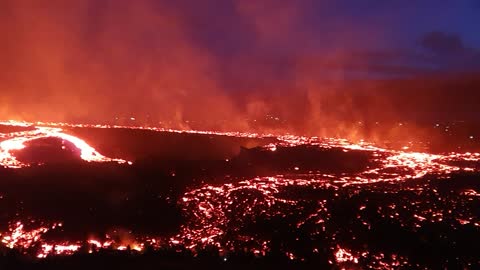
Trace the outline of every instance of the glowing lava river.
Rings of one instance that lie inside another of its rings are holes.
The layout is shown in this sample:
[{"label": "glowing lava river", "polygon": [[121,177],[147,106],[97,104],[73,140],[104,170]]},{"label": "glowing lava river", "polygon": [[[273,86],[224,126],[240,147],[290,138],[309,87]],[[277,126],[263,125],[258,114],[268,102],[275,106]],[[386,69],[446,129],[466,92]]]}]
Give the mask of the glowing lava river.
[{"label": "glowing lava river", "polygon": [[[59,138],[63,150],[67,144],[77,150],[80,159],[88,163],[106,163],[134,171],[139,165],[124,158],[104,156],[82,139],[68,133],[69,128],[114,129],[236,138],[270,139],[263,144],[217,163],[223,173],[202,164],[197,176],[194,169],[167,168],[154,180],[175,181],[192,178],[192,182],[178,196],[155,190],[156,183],[132,183],[136,187],[143,185],[157,197],[169,202],[181,211],[182,220],[174,230],[167,233],[147,231],[130,227],[126,230],[128,237],[119,237],[116,228],[131,225],[113,225],[110,232],[80,239],[47,239],[50,232],[67,228],[70,223],[60,218],[44,218],[40,215],[22,214],[24,206],[17,208],[0,236],[1,243],[8,249],[17,249],[40,258],[58,255],[68,255],[80,252],[92,253],[101,249],[143,253],[149,248],[156,250],[166,248],[195,254],[207,248],[215,248],[225,260],[237,252],[249,252],[256,258],[278,253],[292,261],[308,261],[317,256],[334,266],[349,269],[363,268],[384,269],[445,267],[475,268],[480,262],[479,253],[469,247],[480,240],[480,184],[478,178],[480,171],[480,153],[447,153],[437,154],[408,151],[408,146],[400,150],[382,148],[363,141],[354,143],[343,139],[229,132],[185,131],[158,128],[97,125],[76,125],[61,123],[33,123],[6,121],[1,125],[22,127],[27,130],[0,133],[0,163],[10,175],[47,162],[28,163],[16,155],[33,142],[47,138]],[[141,200],[129,191],[122,204],[131,206],[133,200]],[[10,194],[1,191],[0,207],[8,207],[1,202]],[[117,194],[113,198],[112,207],[117,207]],[[14,197],[8,204],[18,203]],[[135,213],[146,210],[140,206]],[[438,257],[431,262],[431,256]]]},{"label": "glowing lava river", "polygon": [[[113,162],[125,163],[125,160],[108,158],[102,155],[84,141],[74,136],[63,133],[61,128],[55,127],[39,126],[35,126],[33,130],[9,133],[5,134],[0,134],[0,164],[6,167],[15,168],[23,167],[29,165],[19,162],[12,152],[24,149],[26,143],[43,138],[58,138],[64,141],[67,141],[71,143],[81,151],[80,155],[83,160],[90,162]],[[32,126],[32,124],[22,122],[10,121],[3,121],[5,122],[0,122],[0,124],[13,126],[26,127]]]}]

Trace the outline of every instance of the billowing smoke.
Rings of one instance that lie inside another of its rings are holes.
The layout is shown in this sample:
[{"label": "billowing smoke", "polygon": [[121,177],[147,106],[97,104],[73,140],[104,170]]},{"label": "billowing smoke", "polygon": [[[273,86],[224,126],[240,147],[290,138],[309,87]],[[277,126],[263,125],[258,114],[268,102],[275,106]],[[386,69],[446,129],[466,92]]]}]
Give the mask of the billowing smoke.
[{"label": "billowing smoke", "polygon": [[[416,97],[403,91],[408,88],[436,90],[439,85],[397,78],[416,73],[411,67],[379,65],[374,59],[389,59],[395,62],[403,53],[368,54],[359,49],[382,42],[384,29],[380,26],[349,21],[333,20],[315,29],[310,27],[309,18],[321,15],[322,1],[306,0],[298,1],[276,0],[246,1],[241,0],[169,1],[141,0],[91,0],[67,1],[3,0],[0,4],[0,31],[2,39],[0,43],[0,117],[13,119],[80,122],[104,122],[115,123],[134,118],[138,125],[144,123],[173,127],[207,129],[271,131],[285,131],[309,134],[362,137],[355,125],[360,121],[378,122],[416,115],[411,111],[419,105],[426,111],[438,110],[438,101],[423,103],[426,99],[416,102]],[[395,75],[395,79],[374,78],[370,75],[380,71]],[[362,71],[370,76],[361,76]]]},{"label": "billowing smoke", "polygon": [[36,1],[2,1],[4,38],[2,53],[2,65],[3,113],[22,118],[49,119],[80,119],[105,120],[120,116],[150,115],[173,121],[188,119],[188,114],[217,117],[223,114],[231,114],[229,100],[218,90],[214,59],[206,50],[194,45],[186,29],[186,23],[175,9],[154,1],[51,1],[43,3]]}]

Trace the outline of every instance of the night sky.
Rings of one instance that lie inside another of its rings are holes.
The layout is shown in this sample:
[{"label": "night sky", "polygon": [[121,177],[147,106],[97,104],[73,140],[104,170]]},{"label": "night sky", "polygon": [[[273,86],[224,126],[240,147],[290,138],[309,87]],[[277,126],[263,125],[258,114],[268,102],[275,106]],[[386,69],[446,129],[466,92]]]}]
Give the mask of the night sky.
[{"label": "night sky", "polygon": [[[475,0],[441,1],[428,0],[418,1],[343,0],[329,1],[307,0],[270,0],[248,1],[243,0],[165,1],[90,0],[64,1],[3,0],[0,4],[0,31],[2,38],[0,45],[0,117],[30,120],[110,121],[116,117],[150,118],[183,127],[188,119],[212,123],[229,122],[220,126],[229,129],[249,128],[244,119],[261,117],[267,114],[276,114],[288,120],[301,118],[302,126],[308,126],[370,117],[379,113],[363,108],[374,107],[391,112],[387,116],[401,119],[405,106],[411,111],[447,114],[477,116],[474,102],[465,105],[465,100],[479,100],[476,96],[455,95],[458,100],[432,98],[430,103],[428,97],[439,90],[447,96],[458,90],[452,83],[475,94],[478,85],[474,75],[480,71],[480,2]],[[399,92],[415,102],[398,101]],[[368,93],[366,98],[358,99],[357,92]],[[444,109],[445,104],[453,104],[450,109]]]}]

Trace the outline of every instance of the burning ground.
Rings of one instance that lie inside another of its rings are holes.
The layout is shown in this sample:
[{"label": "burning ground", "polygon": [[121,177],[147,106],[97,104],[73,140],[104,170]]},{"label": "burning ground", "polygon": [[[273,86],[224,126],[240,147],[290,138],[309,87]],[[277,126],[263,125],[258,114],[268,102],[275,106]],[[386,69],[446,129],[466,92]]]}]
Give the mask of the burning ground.
[{"label": "burning ground", "polygon": [[324,267],[389,269],[403,267],[473,267],[478,264],[478,252],[470,247],[480,240],[479,185],[480,153],[415,151],[423,147],[412,142],[400,147],[382,148],[366,142],[351,142],[342,139],[246,133],[185,131],[142,127],[74,125],[63,123],[29,123],[8,121],[2,126],[0,147],[2,164],[0,189],[1,225],[1,240],[4,253],[11,249],[47,262],[59,255],[86,254],[102,251],[125,252],[133,256],[169,250],[198,259],[208,254],[219,261],[234,261],[241,254],[255,260],[274,257],[289,263],[325,265]]}]

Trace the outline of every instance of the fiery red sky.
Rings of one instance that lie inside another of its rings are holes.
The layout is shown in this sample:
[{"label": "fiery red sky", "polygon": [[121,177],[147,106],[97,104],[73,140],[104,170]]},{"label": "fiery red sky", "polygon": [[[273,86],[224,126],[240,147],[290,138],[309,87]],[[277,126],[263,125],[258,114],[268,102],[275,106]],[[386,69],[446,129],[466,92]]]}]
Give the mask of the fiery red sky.
[{"label": "fiery red sky", "polygon": [[142,119],[175,127],[188,127],[195,121],[197,127],[208,129],[241,130],[251,129],[252,121],[270,116],[285,121],[284,127],[290,131],[317,133],[327,127],[332,129],[347,128],[350,122],[420,119],[471,119],[477,117],[476,106],[478,100],[480,43],[473,26],[478,24],[478,4],[474,1],[425,1],[421,4],[406,4],[401,1],[392,1],[388,4],[372,1],[365,5],[350,1],[274,1],[270,0],[252,1],[235,0],[223,1],[156,1],[150,0],[128,1],[29,1],[5,0],[0,3],[0,31],[2,38],[0,45],[0,117],[6,119],[85,122],[113,122],[117,117]]}]

